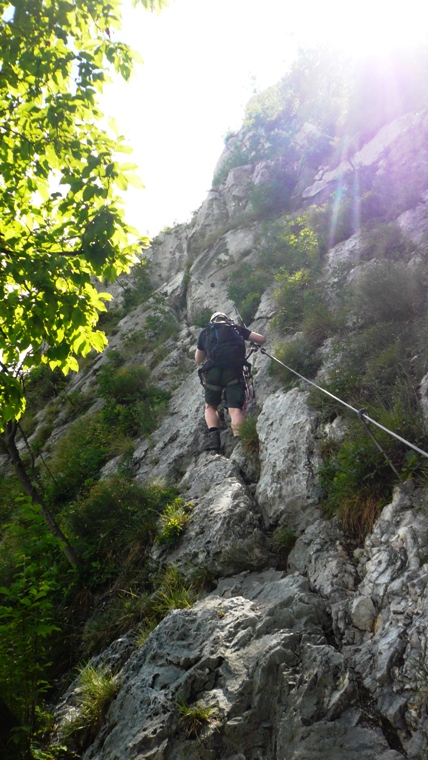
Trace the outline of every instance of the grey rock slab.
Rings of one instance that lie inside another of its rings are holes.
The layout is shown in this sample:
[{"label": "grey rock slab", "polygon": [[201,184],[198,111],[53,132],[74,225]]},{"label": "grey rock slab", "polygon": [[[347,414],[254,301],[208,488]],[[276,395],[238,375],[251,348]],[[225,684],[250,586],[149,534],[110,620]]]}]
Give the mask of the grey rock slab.
[{"label": "grey rock slab", "polygon": [[427,217],[428,207],[428,194],[424,193],[423,202],[419,203],[414,209],[410,209],[404,212],[398,217],[397,222],[404,233],[417,245],[421,245],[425,242],[428,231],[428,221]]},{"label": "grey rock slab", "polygon": [[201,433],[204,429],[203,414],[204,407],[203,394],[198,375],[196,371],[185,379],[173,394],[163,422],[151,437],[149,445],[146,439],[142,440],[134,453],[134,460],[138,465],[137,480],[156,479],[177,479],[177,474],[181,471],[181,476],[194,455],[199,453],[201,446]]},{"label": "grey rock slab", "polygon": [[380,730],[360,727],[361,726],[350,727],[342,725],[338,722],[320,721],[311,726],[300,726],[293,722],[286,726],[278,738],[278,752],[277,757],[283,760],[403,760],[403,755],[397,751],[389,749],[387,742]]},{"label": "grey rock slab", "polygon": [[210,236],[214,236],[218,235],[218,230],[224,229],[229,219],[226,201],[222,193],[211,189],[206,199],[202,204],[197,213],[194,225],[189,235],[188,242],[188,247],[189,253],[193,256],[208,247]]},{"label": "grey rock slab", "polygon": [[[246,573],[222,581],[222,590],[241,588],[245,596],[220,596],[217,591],[187,610],[176,610],[169,614],[152,633],[141,649],[134,651],[120,673],[122,688],[111,706],[100,734],[84,756],[86,760],[136,760],[142,758],[224,758],[243,753],[245,758],[274,758],[274,726],[285,707],[281,702],[284,689],[292,690],[298,676],[302,636],[305,640],[305,670],[310,672],[321,659],[326,645],[323,636],[324,605],[310,590],[305,579],[268,570],[261,573]],[[179,730],[179,714],[176,704],[178,695],[191,705],[197,702],[212,706],[216,717],[198,741],[185,740]],[[327,647],[329,660],[324,667],[324,678],[318,689],[320,703],[326,703],[325,713],[341,712],[340,694],[348,685],[337,676],[343,659],[332,647]],[[284,614],[288,606],[291,610],[287,617],[289,628]]]},{"label": "grey rock slab", "polygon": [[307,576],[312,587],[324,598],[332,602],[338,601],[355,589],[357,581],[357,573],[344,547],[343,533],[335,522],[318,519],[298,538],[288,558],[289,569],[299,572]]},{"label": "grey rock slab", "polygon": [[225,599],[239,595],[254,602],[263,612],[263,619],[259,624],[259,630],[264,631],[268,627],[272,628],[272,620],[275,627],[314,633],[322,636],[323,626],[328,625],[328,619],[325,603],[317,595],[312,593],[307,580],[298,574],[289,575],[271,568],[257,573],[245,573],[225,579],[220,579],[215,593]]},{"label": "grey rock slab", "polygon": [[217,576],[231,575],[243,569],[256,569],[275,562],[275,558],[270,551],[269,541],[261,530],[262,522],[260,514],[255,504],[248,495],[246,488],[239,478],[233,463],[221,456],[206,452],[199,457],[197,465],[192,468],[181,483],[181,489],[188,483],[189,487],[185,493],[187,499],[196,499],[188,524],[176,548],[156,548],[153,554],[155,559],[172,563],[184,569],[189,566],[206,569]]},{"label": "grey rock slab", "polygon": [[256,496],[264,517],[266,525],[285,523],[294,531],[300,533],[319,516],[316,474],[320,461],[314,444],[317,416],[307,405],[307,393],[303,393],[296,388],[288,392],[278,391],[266,400],[257,422],[257,428],[260,444],[261,474],[257,487]]},{"label": "grey rock slab", "polygon": [[356,234],[332,247],[326,255],[326,264],[328,275],[328,285],[330,288],[335,284],[336,278],[340,275],[343,265],[355,265],[358,261],[360,236]]},{"label": "grey rock slab", "polygon": [[[352,157],[352,161],[354,165],[362,167],[373,165],[380,161],[383,156],[385,150],[389,148],[415,126],[420,121],[417,114],[408,113],[387,124],[379,130],[377,134],[357,152]],[[322,191],[327,189],[332,182],[336,183],[344,176],[354,171],[353,167],[349,161],[345,160],[332,170],[327,172],[318,180],[312,185],[303,191],[302,197],[307,199],[312,198]]]},{"label": "grey rock slab", "polygon": [[414,492],[413,484],[409,482],[394,490],[393,502],[383,509],[372,534],[366,541],[364,553],[360,560],[359,571],[363,578],[359,588],[360,592],[371,597],[379,607],[389,605],[393,597],[401,596],[408,591],[409,585],[417,583],[417,579],[424,578],[426,573],[425,564],[427,560],[428,515],[418,510],[412,509],[412,500],[419,497]]},{"label": "grey rock slab", "polygon": [[230,275],[237,271],[244,261],[250,264],[257,256],[257,252],[254,247],[255,232],[257,225],[243,229],[234,229],[219,235],[219,238],[196,258],[190,270],[190,279],[188,285],[186,297],[187,303],[187,318],[190,323],[194,320],[201,310],[205,308],[211,311],[222,311],[232,318],[237,319],[232,303],[228,296],[228,288]]},{"label": "grey rock slab", "polygon": [[184,273],[188,254],[188,244],[189,230],[187,225],[178,225],[177,227],[168,232],[161,232],[153,241],[151,247],[144,252],[144,257],[152,264],[151,269],[151,276],[156,286],[162,285],[172,279],[180,272]]},{"label": "grey rock slab", "polygon": [[221,189],[229,215],[232,219],[238,213],[247,207],[249,194],[252,184],[252,180],[254,172],[254,165],[250,164],[233,168],[228,174],[227,178]]},{"label": "grey rock slab", "polygon": [[370,597],[362,596],[358,596],[353,599],[350,606],[350,612],[353,624],[359,629],[365,631],[369,630],[372,626],[376,615],[376,610]]},{"label": "grey rock slab", "polygon": [[[253,612],[251,603],[241,598],[222,601],[212,596],[192,609],[172,612],[151,635],[145,645],[130,658],[122,673],[123,687],[109,711],[104,729],[98,740],[85,754],[85,758],[122,759],[154,757],[168,758],[171,745],[175,745],[175,756],[180,758],[179,745],[184,750],[185,743],[177,731],[179,716],[175,703],[178,695],[189,702],[200,696],[209,703],[208,692],[213,691],[213,695],[218,701],[217,709],[223,708],[228,714],[221,716],[222,721],[251,708],[252,703],[257,700],[257,690],[263,671],[267,678],[271,670],[267,662],[282,660],[281,637],[275,634],[255,640],[255,627],[260,615]],[[215,731],[207,743],[219,742]],[[220,690],[224,695],[218,700]],[[239,657],[244,650],[245,658]]]}]

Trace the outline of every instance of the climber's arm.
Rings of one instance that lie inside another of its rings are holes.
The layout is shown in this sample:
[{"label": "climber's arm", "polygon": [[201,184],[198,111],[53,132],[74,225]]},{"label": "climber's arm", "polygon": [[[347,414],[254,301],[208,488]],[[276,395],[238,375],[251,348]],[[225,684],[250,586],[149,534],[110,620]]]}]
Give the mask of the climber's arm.
[{"label": "climber's arm", "polygon": [[195,362],[199,364],[204,362],[206,357],[205,351],[202,350],[197,348],[195,352]]},{"label": "climber's arm", "polygon": [[248,340],[257,344],[261,345],[266,342],[266,338],[263,336],[254,332],[251,332],[249,337]]}]

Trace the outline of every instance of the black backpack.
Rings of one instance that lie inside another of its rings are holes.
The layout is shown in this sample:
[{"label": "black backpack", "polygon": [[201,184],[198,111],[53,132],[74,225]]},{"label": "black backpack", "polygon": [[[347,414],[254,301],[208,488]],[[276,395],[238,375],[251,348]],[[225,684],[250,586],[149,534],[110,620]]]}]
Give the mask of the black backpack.
[{"label": "black backpack", "polygon": [[203,330],[202,338],[207,360],[213,365],[223,367],[242,367],[245,362],[245,341],[234,323],[209,323],[208,327]]}]

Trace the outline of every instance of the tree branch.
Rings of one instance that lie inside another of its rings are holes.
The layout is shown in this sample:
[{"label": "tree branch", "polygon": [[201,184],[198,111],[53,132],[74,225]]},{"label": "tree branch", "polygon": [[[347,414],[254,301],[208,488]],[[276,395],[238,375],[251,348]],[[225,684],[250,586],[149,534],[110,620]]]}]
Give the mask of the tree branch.
[{"label": "tree branch", "polygon": [[79,560],[73,548],[60,528],[30,479],[23,463],[16,445],[15,439],[17,428],[17,423],[15,420],[6,423],[5,434],[5,438],[8,455],[17,477],[24,491],[31,499],[36,504],[40,506],[45,519],[51,533],[59,540],[61,548],[70,564],[76,568],[80,566]]}]

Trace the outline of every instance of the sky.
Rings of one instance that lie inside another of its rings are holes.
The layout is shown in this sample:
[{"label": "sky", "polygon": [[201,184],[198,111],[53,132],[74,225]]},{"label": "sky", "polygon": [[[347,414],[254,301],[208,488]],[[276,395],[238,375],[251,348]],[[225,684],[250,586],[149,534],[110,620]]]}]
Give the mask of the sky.
[{"label": "sky", "polygon": [[200,207],[210,188],[215,166],[222,152],[226,135],[239,129],[243,121],[245,105],[253,94],[277,82],[288,70],[300,48],[321,44],[334,45],[355,55],[374,52],[387,53],[389,48],[401,44],[406,46],[422,41],[428,31],[428,2],[422,0],[360,0],[355,5],[342,0],[223,0],[169,0],[169,6],[158,15],[146,11],[141,7],[132,8],[130,0],[125,0],[121,38],[142,55],[145,64],[136,66],[130,82],[117,79],[107,88],[102,100],[102,111],[115,118],[134,153],[123,161],[134,161],[145,186],[145,190],[129,189],[124,196],[127,220],[143,234],[154,236],[164,228],[189,220],[193,211]]}]

